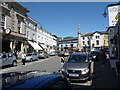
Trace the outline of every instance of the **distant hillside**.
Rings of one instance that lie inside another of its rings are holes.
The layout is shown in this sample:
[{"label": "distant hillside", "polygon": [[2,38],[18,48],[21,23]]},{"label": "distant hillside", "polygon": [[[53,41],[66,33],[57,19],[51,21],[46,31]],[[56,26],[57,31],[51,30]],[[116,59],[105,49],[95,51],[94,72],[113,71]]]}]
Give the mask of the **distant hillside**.
[{"label": "distant hillside", "polygon": [[69,36],[67,37],[62,38],[65,39],[73,38],[75,37]]}]

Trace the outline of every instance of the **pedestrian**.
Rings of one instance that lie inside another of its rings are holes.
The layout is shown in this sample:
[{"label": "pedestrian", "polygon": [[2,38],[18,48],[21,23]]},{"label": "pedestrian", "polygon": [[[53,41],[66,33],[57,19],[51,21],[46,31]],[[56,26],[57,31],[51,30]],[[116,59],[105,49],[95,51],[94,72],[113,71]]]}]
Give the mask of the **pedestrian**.
[{"label": "pedestrian", "polygon": [[24,52],[21,54],[22,60],[23,65],[25,65],[26,54]]},{"label": "pedestrian", "polygon": [[101,49],[101,53],[99,57],[101,61],[102,67],[103,69],[106,63],[106,54],[104,50],[105,49]]},{"label": "pedestrian", "polygon": [[61,63],[64,63],[65,61],[65,55],[63,53],[61,56]]}]

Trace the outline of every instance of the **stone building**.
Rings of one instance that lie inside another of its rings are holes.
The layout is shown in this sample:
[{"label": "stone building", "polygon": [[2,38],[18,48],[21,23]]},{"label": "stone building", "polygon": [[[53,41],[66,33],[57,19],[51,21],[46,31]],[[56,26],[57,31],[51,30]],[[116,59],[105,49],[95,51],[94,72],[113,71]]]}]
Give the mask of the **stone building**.
[{"label": "stone building", "polygon": [[24,51],[25,49],[24,44],[26,41],[26,22],[25,24],[26,18],[26,13],[27,13],[30,11],[28,10],[24,7],[19,4],[20,3],[14,2],[1,2],[0,4],[0,8],[2,8],[1,13],[1,15],[0,20],[1,20],[0,25],[0,31],[1,39],[0,37],[1,41],[2,48],[1,52],[9,52],[15,50]]}]

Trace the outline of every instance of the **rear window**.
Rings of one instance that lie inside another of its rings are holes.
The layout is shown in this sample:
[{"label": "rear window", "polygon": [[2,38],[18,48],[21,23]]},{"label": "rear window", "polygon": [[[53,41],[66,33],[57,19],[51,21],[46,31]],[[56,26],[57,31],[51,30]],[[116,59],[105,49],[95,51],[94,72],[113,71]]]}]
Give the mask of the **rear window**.
[{"label": "rear window", "polygon": [[77,62],[82,63],[88,62],[87,56],[85,55],[70,55],[68,59],[68,62],[77,63],[75,62],[79,63]]}]

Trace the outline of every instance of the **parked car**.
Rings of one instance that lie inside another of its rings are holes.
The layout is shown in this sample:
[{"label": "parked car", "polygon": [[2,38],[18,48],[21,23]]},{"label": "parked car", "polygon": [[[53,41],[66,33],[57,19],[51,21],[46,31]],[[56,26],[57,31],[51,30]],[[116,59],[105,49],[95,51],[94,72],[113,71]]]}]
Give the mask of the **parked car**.
[{"label": "parked car", "polygon": [[38,51],[38,57],[41,58],[48,58],[49,56],[49,54],[48,53],[44,51],[40,51],[39,53]]},{"label": "parked car", "polygon": [[62,51],[58,51],[57,53],[59,57],[60,56],[62,55]]},{"label": "parked car", "polygon": [[14,54],[15,53],[0,53],[0,67],[8,65],[17,66],[17,60]]},{"label": "parked car", "polygon": [[58,54],[57,53],[56,51],[51,51],[50,54],[50,56],[54,56]]},{"label": "parked car", "polygon": [[91,58],[95,61],[99,61],[99,56],[101,52],[99,51],[91,51],[89,55],[91,57],[93,57]]},{"label": "parked car", "polygon": [[29,53],[27,54],[26,55],[26,61],[29,61],[38,60],[38,58],[37,53]]},{"label": "parked car", "polygon": [[65,51],[63,51],[63,53],[65,56],[69,56],[69,52]]},{"label": "parked car", "polygon": [[72,53],[65,62],[61,70],[61,71],[65,77],[66,77],[70,80],[76,80],[74,81],[85,80],[90,80],[93,72],[94,67],[93,69],[93,64],[91,64],[92,62],[93,61],[89,59],[89,55],[86,53]]},{"label": "parked car", "polygon": [[49,72],[34,70],[36,71],[17,72],[15,72],[2,74],[2,90],[13,90],[22,89],[29,90],[27,89],[31,90],[30,89],[34,90],[39,89],[41,90],[42,88],[42,90],[47,89],[57,89],[57,88],[61,90],[62,89],[67,90],[67,89],[71,90],[73,89],[69,81],[64,77],[60,74],[48,73]]}]

